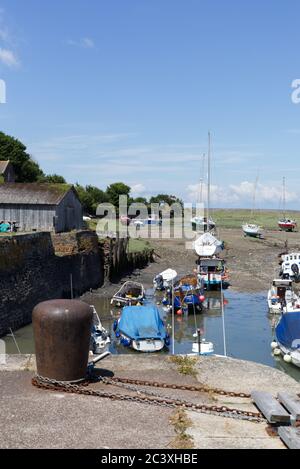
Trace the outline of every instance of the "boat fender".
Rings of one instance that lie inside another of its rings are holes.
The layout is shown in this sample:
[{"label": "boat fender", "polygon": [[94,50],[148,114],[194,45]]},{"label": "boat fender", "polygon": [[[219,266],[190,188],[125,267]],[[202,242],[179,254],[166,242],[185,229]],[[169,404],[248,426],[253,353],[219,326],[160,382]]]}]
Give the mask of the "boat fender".
[{"label": "boat fender", "polygon": [[116,338],[119,338],[120,336],[120,332],[118,331],[115,332]]},{"label": "boat fender", "polygon": [[276,350],[274,349],[278,348],[278,345],[276,341],[272,341],[271,344],[271,345],[272,350]]},{"label": "boat fender", "polygon": [[199,300],[203,303],[205,300],[205,296],[204,295],[200,295],[199,298]]},{"label": "boat fender", "polygon": [[275,348],[273,351],[274,356],[278,356],[282,353],[281,352],[279,348]]},{"label": "boat fender", "polygon": [[283,359],[286,363],[290,363],[292,362],[292,358],[289,354],[285,354],[283,358]]},{"label": "boat fender", "polygon": [[131,344],[131,340],[124,337],[122,337],[120,342],[121,342],[122,345],[126,347],[129,347]]},{"label": "boat fender", "polygon": [[118,325],[118,320],[115,320],[113,324],[113,331],[116,332]]}]

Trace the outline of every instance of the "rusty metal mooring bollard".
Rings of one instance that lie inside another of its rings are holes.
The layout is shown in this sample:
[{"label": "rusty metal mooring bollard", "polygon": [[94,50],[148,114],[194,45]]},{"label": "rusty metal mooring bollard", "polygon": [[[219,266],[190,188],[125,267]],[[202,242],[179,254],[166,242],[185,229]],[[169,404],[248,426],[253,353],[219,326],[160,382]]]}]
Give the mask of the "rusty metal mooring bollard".
[{"label": "rusty metal mooring bollard", "polygon": [[82,301],[72,300],[53,300],[39,303],[33,310],[33,324],[37,366],[37,374],[43,377],[68,382],[78,382],[85,378],[87,370],[93,313],[91,307]]}]

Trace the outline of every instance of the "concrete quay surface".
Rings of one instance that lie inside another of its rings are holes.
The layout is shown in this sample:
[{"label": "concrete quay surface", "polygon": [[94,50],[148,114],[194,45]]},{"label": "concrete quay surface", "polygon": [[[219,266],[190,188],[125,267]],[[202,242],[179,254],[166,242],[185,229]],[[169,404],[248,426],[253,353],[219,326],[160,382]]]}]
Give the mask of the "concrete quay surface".
[{"label": "concrete quay surface", "polygon": [[[120,448],[169,449],[174,447],[175,431],[170,419],[176,411],[170,408],[125,401],[115,401],[96,397],[41,390],[32,386],[31,379],[35,372],[35,356],[8,356],[6,365],[0,365],[0,423],[2,430],[0,434],[0,448]],[[300,392],[300,384],[284,373],[269,367],[250,362],[220,357],[201,357],[196,359],[194,367],[197,375],[184,375],[179,372],[178,365],[163,355],[139,355],[129,354],[108,357],[98,364],[99,373],[108,376],[114,376],[152,380],[175,384],[202,384],[208,387],[247,393],[254,389],[269,391],[275,396],[280,391]],[[187,411],[191,424],[186,431],[192,438],[194,448],[255,448],[284,449],[285,447],[278,437],[270,436],[266,430],[268,424],[244,421]],[[199,403],[211,405],[224,405],[245,410],[258,411],[249,399],[228,397],[209,393],[192,392],[158,388],[154,391],[161,396],[176,397]],[[94,389],[107,390],[112,392],[131,394],[127,391],[114,386],[97,383],[90,386]]]}]

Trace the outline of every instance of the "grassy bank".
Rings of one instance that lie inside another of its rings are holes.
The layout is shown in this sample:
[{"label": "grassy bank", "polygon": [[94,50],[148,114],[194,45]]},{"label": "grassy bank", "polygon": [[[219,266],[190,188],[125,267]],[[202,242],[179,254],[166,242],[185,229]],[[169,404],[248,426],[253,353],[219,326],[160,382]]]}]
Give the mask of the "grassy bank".
[{"label": "grassy bank", "polygon": [[[258,224],[267,229],[273,230],[278,230],[278,226],[277,223],[282,214],[277,211],[267,210],[261,210],[255,212],[252,221],[251,218],[251,210],[243,209],[212,209],[212,215],[214,220],[219,227],[228,228],[240,228],[244,222],[252,222]],[[296,220],[300,227],[300,212],[294,211],[286,212],[286,216]]]}]

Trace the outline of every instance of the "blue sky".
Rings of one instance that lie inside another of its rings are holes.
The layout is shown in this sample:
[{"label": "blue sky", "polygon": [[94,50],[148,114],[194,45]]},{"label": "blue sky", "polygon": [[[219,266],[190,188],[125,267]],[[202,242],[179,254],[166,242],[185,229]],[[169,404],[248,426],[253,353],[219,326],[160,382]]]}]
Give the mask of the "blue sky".
[{"label": "blue sky", "polygon": [[144,195],[161,192],[173,193],[189,201],[196,195],[198,182],[201,175],[201,154],[207,150],[207,131],[211,130],[213,138],[213,176],[212,198],[214,206],[251,206],[254,180],[259,169],[258,207],[279,208],[282,176],[287,178],[287,199],[289,208],[299,208],[300,105],[291,101],[292,81],[300,77],[299,28],[300,2],[296,0],[157,0],[51,0],[0,0],[0,78],[6,81],[8,103],[0,105],[0,129],[21,139],[46,172],[63,174],[68,181],[97,185],[102,188],[115,181],[122,180],[134,188],[135,194]]}]

